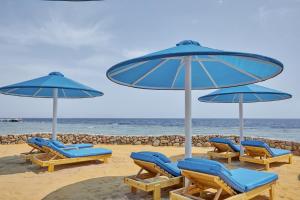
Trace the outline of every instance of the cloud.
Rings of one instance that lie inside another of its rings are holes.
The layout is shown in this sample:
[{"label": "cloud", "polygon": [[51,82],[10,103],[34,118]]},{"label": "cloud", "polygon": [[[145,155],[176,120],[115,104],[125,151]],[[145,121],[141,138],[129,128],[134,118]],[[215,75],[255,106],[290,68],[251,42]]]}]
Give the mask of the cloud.
[{"label": "cloud", "polygon": [[112,34],[105,30],[106,22],[105,20],[87,24],[79,25],[73,22],[69,22],[63,18],[51,15],[47,20],[40,21],[35,24],[34,23],[28,24],[22,24],[12,25],[4,27],[0,27],[0,39],[8,43],[23,45],[36,45],[43,44],[48,45],[61,46],[69,48],[78,48],[87,46],[92,47],[104,45],[112,38]]},{"label": "cloud", "polygon": [[150,53],[151,52],[150,50],[142,49],[125,49],[124,51],[123,49],[122,55],[126,58],[131,59],[129,58],[134,58],[138,57],[143,56]]}]

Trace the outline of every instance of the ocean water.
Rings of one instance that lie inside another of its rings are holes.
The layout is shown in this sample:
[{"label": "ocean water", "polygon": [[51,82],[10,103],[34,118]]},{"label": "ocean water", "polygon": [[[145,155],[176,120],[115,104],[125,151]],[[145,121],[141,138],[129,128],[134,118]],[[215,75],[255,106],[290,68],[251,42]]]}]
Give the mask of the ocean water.
[{"label": "ocean water", "polygon": [[[159,135],[184,134],[184,120],[182,119],[130,119],[86,118],[65,118],[59,119],[57,129],[59,133],[84,133],[93,134],[116,135]],[[277,139],[281,139],[300,142],[300,119],[245,119],[245,127],[244,132],[245,136],[256,136]],[[44,133],[51,132],[51,118],[26,118],[21,122],[0,122],[0,135],[12,134],[35,133]],[[238,119],[193,119],[193,134],[239,134],[239,123]]]}]

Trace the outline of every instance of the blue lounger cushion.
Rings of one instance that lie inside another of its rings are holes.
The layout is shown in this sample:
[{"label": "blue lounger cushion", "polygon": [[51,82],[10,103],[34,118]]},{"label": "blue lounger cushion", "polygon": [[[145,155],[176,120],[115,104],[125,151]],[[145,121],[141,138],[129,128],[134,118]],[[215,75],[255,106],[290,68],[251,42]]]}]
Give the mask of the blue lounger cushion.
[{"label": "blue lounger cushion", "polygon": [[83,157],[92,156],[102,155],[111,154],[112,152],[111,150],[102,148],[89,148],[73,149],[69,149],[59,148],[52,143],[51,141],[46,141],[46,140],[42,142],[42,146],[46,146],[52,149],[69,158]]},{"label": "blue lounger cushion", "polygon": [[242,141],[242,145],[244,146],[248,146],[261,147],[266,149],[271,155],[272,156],[274,157],[288,154],[291,154],[291,151],[287,150],[274,148],[270,148],[268,144],[262,141],[252,140],[244,140],[246,141]]},{"label": "blue lounger cushion", "polygon": [[180,170],[177,166],[177,162],[171,162],[169,158],[162,154],[157,152],[132,152],[131,154],[131,158],[137,160],[139,160],[156,164],[158,166],[172,175],[176,177],[181,175],[181,171]]},{"label": "blue lounger cushion", "polygon": [[145,154],[159,158],[161,160],[166,163],[171,163],[171,160],[163,154],[158,152],[144,151],[140,151],[139,153]]},{"label": "blue lounger cushion", "polygon": [[52,143],[56,146],[60,148],[68,148],[72,147],[79,148],[88,148],[93,147],[93,144],[85,143],[80,144],[76,144],[66,145],[61,142],[57,140],[51,140]]},{"label": "blue lounger cushion", "polygon": [[205,159],[201,158],[194,157],[192,158],[186,158],[185,161],[192,161],[200,163],[213,165],[217,168],[219,169],[217,170],[222,170],[223,172],[229,174],[227,175],[232,175],[230,171],[230,170],[227,169],[222,163],[212,160]]},{"label": "blue lounger cushion", "polygon": [[59,152],[66,156],[70,158],[82,157],[93,156],[102,155],[111,154],[112,152],[111,150],[102,148],[82,148],[80,149],[76,149],[66,150],[62,153],[63,152]]},{"label": "blue lounger cushion", "polygon": [[241,193],[243,192],[247,192],[261,186],[272,182],[278,179],[278,175],[274,173],[264,172],[252,170],[245,169],[241,168],[232,170],[228,170],[224,165],[221,167],[221,163],[217,164],[205,159],[198,159],[189,158],[191,159],[186,159],[182,161],[179,161],[178,166],[181,170],[182,169],[198,172],[217,176],[219,177],[232,188],[236,191]]},{"label": "blue lounger cushion", "polygon": [[40,147],[42,147],[42,144],[45,140],[46,142],[46,139],[37,137],[33,137],[29,139],[28,138],[27,143],[34,144]]},{"label": "blue lounger cushion", "polygon": [[28,141],[26,142],[33,144],[38,145],[36,146],[42,147],[42,143],[45,141],[50,141],[56,146],[60,148],[73,148],[71,147],[78,148],[86,148],[93,147],[93,144],[76,144],[66,145],[60,142],[61,141],[54,140],[50,140],[42,138],[36,137],[35,137],[28,139]]},{"label": "blue lounger cushion", "polygon": [[230,140],[225,138],[212,138],[208,141],[210,142],[219,143],[228,144],[226,145],[230,146],[230,148],[236,152],[240,152],[240,145],[238,145],[234,143]]}]

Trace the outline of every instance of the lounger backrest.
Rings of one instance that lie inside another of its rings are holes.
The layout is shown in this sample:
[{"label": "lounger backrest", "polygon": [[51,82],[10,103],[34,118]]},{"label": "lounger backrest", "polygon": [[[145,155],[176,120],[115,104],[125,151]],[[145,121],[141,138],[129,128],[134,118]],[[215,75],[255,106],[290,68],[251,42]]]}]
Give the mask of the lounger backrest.
[{"label": "lounger backrest", "polygon": [[27,140],[29,141],[26,142],[33,144],[38,145],[36,146],[42,147],[43,142],[48,140],[45,140],[47,139],[37,137],[33,137]]},{"label": "lounger backrest", "polygon": [[263,148],[270,154],[267,156],[276,156],[272,151],[268,144],[264,143],[266,142],[255,140],[244,140],[246,141],[242,141],[242,145],[245,147],[249,146],[254,147],[258,147]]},{"label": "lounger backrest", "polygon": [[[233,150],[231,151],[238,152],[240,151],[231,140],[224,138],[212,138],[208,141],[212,143],[218,143],[216,144],[220,143],[222,144],[226,144]],[[218,148],[217,144],[216,147]]]},{"label": "lounger backrest", "polygon": [[57,140],[52,140],[52,143],[59,148],[66,148],[66,146],[61,142]]},{"label": "lounger backrest", "polygon": [[[155,152],[134,152],[131,154],[131,158],[135,160],[147,162],[152,163],[156,165],[172,176],[176,176],[174,177],[180,176],[180,171],[178,168],[177,170],[171,167],[170,168],[169,162],[170,164],[170,160],[162,154]],[[157,170],[155,169],[148,169],[145,167],[146,170],[153,172],[157,172]],[[142,165],[141,167],[143,167]]]},{"label": "lounger backrest", "polygon": [[51,140],[45,140],[40,143],[44,148],[44,146],[52,150],[52,152],[57,152],[55,153],[63,157],[72,157],[72,155],[68,154],[67,150],[65,150],[62,148],[60,148],[53,144]]},{"label": "lounger backrest", "polygon": [[[192,159],[186,159],[182,161],[179,161],[178,166],[180,169],[185,170],[189,170],[195,172],[217,176],[232,188],[236,191],[240,192],[244,192],[245,188],[239,183],[233,179],[231,174],[229,170],[223,165],[221,163],[215,162],[210,161],[212,160],[200,159],[196,159],[190,158]],[[199,182],[203,182],[203,180],[199,180]],[[195,179],[193,179],[193,181],[198,181]]]},{"label": "lounger backrest", "polygon": [[171,161],[170,159],[163,154],[158,152],[145,151],[141,151],[138,153],[140,153],[156,157],[166,163],[170,163]]}]

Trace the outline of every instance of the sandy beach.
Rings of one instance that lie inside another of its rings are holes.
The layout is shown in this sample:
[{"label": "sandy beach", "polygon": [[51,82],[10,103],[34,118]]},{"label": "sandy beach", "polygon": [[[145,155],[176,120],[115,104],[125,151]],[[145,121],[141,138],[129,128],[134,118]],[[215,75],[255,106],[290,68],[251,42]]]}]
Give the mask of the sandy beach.
[{"label": "sandy beach", "polygon": [[[123,183],[123,177],[137,173],[138,169],[129,157],[131,152],[144,150],[151,151],[158,151],[163,153],[175,160],[183,157],[184,148],[180,147],[156,147],[144,145],[98,145],[96,146],[112,149],[113,153],[113,157],[109,160],[108,164],[101,164],[94,162],[63,166],[57,167],[55,172],[49,173],[33,164],[25,163],[18,154],[31,150],[26,144],[20,144],[16,145],[0,145],[0,190],[1,192],[0,199],[7,200],[38,200],[42,199],[46,200],[89,199],[149,199],[153,196],[140,190],[136,195],[131,194],[128,186]],[[279,180],[276,190],[276,199],[297,200],[300,194],[300,157],[294,156],[293,165],[283,164],[273,164],[270,171],[279,174]],[[196,147],[193,150],[193,156],[203,156],[211,148]],[[244,167],[260,170],[262,166],[250,164],[245,164]],[[240,167],[239,161],[234,161],[233,167]],[[163,193],[164,199],[168,199],[168,190]],[[254,199],[268,199],[268,196],[260,196]]]}]

